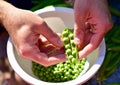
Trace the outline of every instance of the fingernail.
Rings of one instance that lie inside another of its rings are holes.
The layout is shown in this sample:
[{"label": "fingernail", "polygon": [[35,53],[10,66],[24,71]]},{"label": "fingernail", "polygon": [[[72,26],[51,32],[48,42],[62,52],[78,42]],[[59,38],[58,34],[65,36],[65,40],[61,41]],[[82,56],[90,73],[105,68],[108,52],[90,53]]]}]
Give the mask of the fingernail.
[{"label": "fingernail", "polygon": [[81,43],[80,42],[80,39],[76,38],[74,38],[74,42],[77,44]]},{"label": "fingernail", "polygon": [[60,38],[58,41],[59,46],[62,46],[60,47],[64,46],[64,44]]}]

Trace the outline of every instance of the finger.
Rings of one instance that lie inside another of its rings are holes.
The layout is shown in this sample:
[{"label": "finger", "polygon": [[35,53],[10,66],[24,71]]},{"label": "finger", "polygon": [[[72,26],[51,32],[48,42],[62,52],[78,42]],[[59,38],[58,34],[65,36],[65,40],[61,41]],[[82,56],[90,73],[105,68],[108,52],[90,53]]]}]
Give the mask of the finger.
[{"label": "finger", "polygon": [[48,66],[52,65],[65,61],[67,59],[65,55],[66,54],[62,54],[55,56],[50,56],[48,57],[44,52],[40,52],[39,48],[37,46],[33,46],[26,43],[25,42],[23,46],[22,44],[23,48],[22,46],[21,49],[19,51],[20,56],[24,58],[28,59],[42,65],[47,67]]},{"label": "finger", "polygon": [[99,16],[101,15],[97,16],[99,15],[97,15],[92,18],[88,19],[88,23],[91,24],[89,25],[93,27],[91,28],[92,30],[91,29],[92,35],[90,39],[90,42],[83,48],[84,49],[79,52],[79,57],[80,59],[87,56],[87,55],[97,48],[105,35],[109,30],[112,26],[112,23],[111,18],[105,18],[108,16],[104,15]]},{"label": "finger", "polygon": [[58,54],[60,55],[56,55],[56,57],[52,56],[53,55],[49,56],[49,60],[47,61],[51,62],[50,65],[54,65],[59,63],[64,62],[68,59],[67,58],[65,54]]},{"label": "finger", "polygon": [[[40,45],[46,45],[51,43],[45,38],[45,37],[41,35],[42,36],[40,36],[38,41]],[[59,33],[56,34],[61,38],[61,34]]]},{"label": "finger", "polygon": [[79,45],[77,46],[82,46],[82,45],[84,41],[84,37],[85,33],[84,34],[85,29],[86,15],[87,14],[85,10],[82,10],[86,8],[83,6],[82,7],[82,8],[77,6],[80,6],[76,4],[78,4],[76,0],[75,2],[74,11],[75,22],[74,29],[74,35],[75,39],[74,37],[75,44]]},{"label": "finger", "polygon": [[50,42],[54,45],[59,48],[63,47],[64,44],[63,43],[60,37],[48,27],[48,26],[44,21],[43,26],[44,24],[43,28],[40,28],[40,33]]},{"label": "finger", "polygon": [[89,23],[86,22],[85,25],[84,37],[84,41],[81,45],[79,49],[80,50],[84,48],[90,41],[93,34],[91,31],[93,31],[90,29],[92,29]]},{"label": "finger", "polygon": [[85,37],[84,33],[85,32],[81,29],[76,25],[75,24],[74,31],[74,40],[75,44],[79,47],[81,47],[84,41],[84,35]]},{"label": "finger", "polygon": [[98,47],[102,40],[104,35],[94,34],[94,35],[91,39],[90,43],[85,46],[80,52],[79,50],[79,60],[80,60],[84,57],[85,57]]},{"label": "finger", "polygon": [[45,54],[41,52],[40,51],[38,47],[36,46],[32,46],[26,43],[24,43],[24,46],[23,44],[19,50],[18,48],[19,55],[22,57],[35,62],[44,66],[48,65],[47,64],[47,62],[45,64],[45,60],[46,62],[48,58],[49,57]]}]

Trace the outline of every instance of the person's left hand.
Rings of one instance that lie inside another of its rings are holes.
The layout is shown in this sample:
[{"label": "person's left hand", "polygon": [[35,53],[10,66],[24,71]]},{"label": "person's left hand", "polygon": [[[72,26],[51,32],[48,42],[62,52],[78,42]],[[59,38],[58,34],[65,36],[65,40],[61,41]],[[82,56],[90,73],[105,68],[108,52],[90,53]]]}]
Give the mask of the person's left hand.
[{"label": "person's left hand", "polygon": [[79,60],[84,57],[85,57],[98,47],[101,42],[103,39],[106,33],[111,29],[113,25],[111,17],[111,15],[108,9],[107,0],[75,0],[74,9],[75,22],[74,33],[75,40],[76,46],[77,44],[80,49],[79,54]]}]

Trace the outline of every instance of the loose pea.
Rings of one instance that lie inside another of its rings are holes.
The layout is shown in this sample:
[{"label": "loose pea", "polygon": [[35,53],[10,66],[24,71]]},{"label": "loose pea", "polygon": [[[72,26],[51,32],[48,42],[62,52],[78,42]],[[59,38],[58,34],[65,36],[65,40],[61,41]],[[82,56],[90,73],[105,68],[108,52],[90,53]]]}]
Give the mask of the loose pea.
[{"label": "loose pea", "polygon": [[67,37],[68,36],[68,32],[67,31],[63,31],[62,34],[63,37]]},{"label": "loose pea", "polygon": [[73,56],[74,55],[69,55],[69,60],[72,60]]},{"label": "loose pea", "polygon": [[76,59],[74,58],[72,58],[72,63],[75,63],[76,61]]},{"label": "loose pea", "polygon": [[68,56],[72,54],[71,51],[71,49],[67,49],[66,52],[66,53]]},{"label": "loose pea", "polygon": [[73,40],[74,40],[74,34],[72,33],[73,34],[69,34],[70,39]]},{"label": "loose pea", "polygon": [[71,48],[70,44],[66,44],[65,47],[65,49],[70,49]]},{"label": "loose pea", "polygon": [[75,50],[73,50],[72,53],[72,54],[75,59],[77,55]]},{"label": "loose pea", "polygon": [[75,47],[75,45],[74,40],[72,40],[70,41],[72,46]]},{"label": "loose pea", "polygon": [[69,39],[66,37],[67,38],[63,38],[63,42],[66,44],[70,43],[69,42]]}]

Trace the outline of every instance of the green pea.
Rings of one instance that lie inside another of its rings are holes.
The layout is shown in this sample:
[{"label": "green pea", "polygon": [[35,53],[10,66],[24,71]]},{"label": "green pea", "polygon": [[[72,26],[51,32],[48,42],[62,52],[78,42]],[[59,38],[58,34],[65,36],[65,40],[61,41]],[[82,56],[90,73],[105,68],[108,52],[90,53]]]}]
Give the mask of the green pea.
[{"label": "green pea", "polygon": [[74,34],[72,33],[73,34],[69,34],[70,39],[73,40],[74,40]]},{"label": "green pea", "polygon": [[73,55],[69,55],[69,59],[70,61],[73,57]]},{"label": "green pea", "polygon": [[74,51],[73,49],[72,54],[74,57],[75,59],[77,55],[75,49]]},{"label": "green pea", "polygon": [[66,52],[66,53],[68,56],[72,54],[71,51],[71,49],[67,49]]},{"label": "green pea", "polygon": [[73,62],[71,63],[73,63],[77,62],[76,61],[75,57],[74,59],[73,57],[71,61]]},{"label": "green pea", "polygon": [[63,42],[66,44],[70,43],[69,42],[69,39],[66,37],[67,38],[63,38]]},{"label": "green pea", "polygon": [[70,28],[65,28],[62,33],[62,39],[64,43],[65,53],[67,57],[68,55],[68,60],[64,62],[51,66],[47,67],[45,67],[34,62],[32,62],[32,70],[35,76],[36,76],[40,79],[44,81],[51,82],[63,82],[71,80],[77,78],[80,73],[84,69],[84,65],[86,61],[86,59],[84,58],[80,61],[78,61],[78,49],[74,42],[74,37],[73,30],[69,29]]},{"label": "green pea", "polygon": [[74,40],[69,41],[71,42],[72,47],[76,47],[75,46]]},{"label": "green pea", "polygon": [[65,47],[65,49],[70,49],[71,48],[70,44],[66,44]]},{"label": "green pea", "polygon": [[63,37],[67,37],[69,35],[67,31],[63,31],[62,34]]}]

